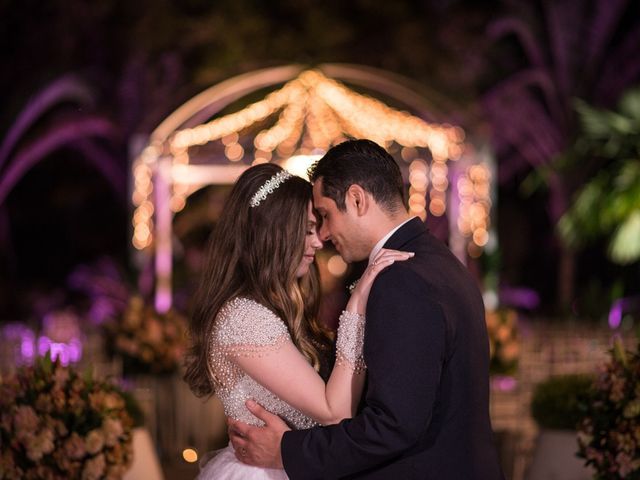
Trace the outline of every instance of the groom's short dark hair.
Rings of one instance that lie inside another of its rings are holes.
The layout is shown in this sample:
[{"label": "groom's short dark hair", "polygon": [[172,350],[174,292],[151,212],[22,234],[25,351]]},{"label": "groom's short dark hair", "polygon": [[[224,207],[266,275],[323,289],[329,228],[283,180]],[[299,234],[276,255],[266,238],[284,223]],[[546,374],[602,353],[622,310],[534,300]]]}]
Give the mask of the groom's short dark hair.
[{"label": "groom's short dark hair", "polygon": [[313,183],[322,177],[322,194],[334,200],[338,209],[342,211],[346,210],[345,196],[348,189],[351,185],[356,184],[372,195],[375,201],[389,211],[394,213],[404,206],[404,186],[401,172],[393,157],[384,149],[370,140],[359,139],[346,141],[329,149],[325,155],[310,167],[308,173],[310,179]]}]

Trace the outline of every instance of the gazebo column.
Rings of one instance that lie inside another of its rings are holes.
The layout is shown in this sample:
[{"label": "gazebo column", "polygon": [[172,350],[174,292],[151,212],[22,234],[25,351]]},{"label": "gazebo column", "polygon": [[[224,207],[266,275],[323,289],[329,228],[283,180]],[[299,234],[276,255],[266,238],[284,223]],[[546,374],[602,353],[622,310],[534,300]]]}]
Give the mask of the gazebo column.
[{"label": "gazebo column", "polygon": [[172,174],[172,156],[163,155],[158,161],[154,177],[155,213],[156,222],[155,227],[155,246],[156,250],[155,261],[156,278],[155,301],[155,306],[158,312],[166,312],[172,306],[172,212],[170,207]]}]

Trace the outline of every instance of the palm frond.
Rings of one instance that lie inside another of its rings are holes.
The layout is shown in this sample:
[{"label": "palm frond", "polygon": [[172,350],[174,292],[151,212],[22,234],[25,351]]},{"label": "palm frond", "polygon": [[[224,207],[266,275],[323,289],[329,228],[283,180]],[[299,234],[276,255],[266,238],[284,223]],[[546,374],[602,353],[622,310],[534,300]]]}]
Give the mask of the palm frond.
[{"label": "palm frond", "polygon": [[608,254],[613,261],[620,264],[630,264],[640,259],[640,210],[636,210],[616,229],[609,245]]}]

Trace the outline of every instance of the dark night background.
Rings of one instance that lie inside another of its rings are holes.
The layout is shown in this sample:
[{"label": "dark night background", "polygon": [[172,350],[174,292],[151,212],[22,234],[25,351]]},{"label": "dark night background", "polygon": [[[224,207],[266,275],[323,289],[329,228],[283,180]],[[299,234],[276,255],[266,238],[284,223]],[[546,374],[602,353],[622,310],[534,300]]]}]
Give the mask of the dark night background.
[{"label": "dark night background", "polygon": [[[72,77],[78,86],[77,97],[52,103],[16,134],[14,145],[0,157],[0,181],[19,160],[28,166],[0,197],[0,319],[13,320],[36,317],[41,309],[73,302],[73,293],[65,286],[69,275],[77,266],[110,256],[130,280],[134,275],[130,244],[129,147],[138,134],[148,134],[163,118],[196,93],[235,75],[266,67],[288,64],[353,63],[376,67],[409,77],[422,87],[426,97],[439,107],[441,119],[462,125],[469,136],[492,144],[499,171],[498,205],[494,208],[500,243],[499,277],[501,285],[532,288],[542,296],[535,313],[601,319],[615,297],[638,294],[640,274],[637,260],[621,266],[604,255],[610,230],[575,250],[562,246],[554,226],[571,205],[576,192],[614,161],[605,155],[585,154],[575,145],[581,129],[572,102],[579,97],[594,107],[615,109],[623,93],[640,82],[640,3],[629,1],[411,1],[389,2],[373,0],[340,1],[282,0],[100,1],[67,0],[0,2],[2,58],[0,136],[5,140],[39,93],[55,87],[59,79]],[[480,271],[488,265],[488,259],[479,259]]]}]

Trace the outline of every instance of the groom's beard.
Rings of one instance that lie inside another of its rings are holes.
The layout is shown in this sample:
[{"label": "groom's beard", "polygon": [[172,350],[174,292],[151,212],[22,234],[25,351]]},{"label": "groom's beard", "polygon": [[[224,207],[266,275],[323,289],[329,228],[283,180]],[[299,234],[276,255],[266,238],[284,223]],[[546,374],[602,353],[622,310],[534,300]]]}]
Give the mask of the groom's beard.
[{"label": "groom's beard", "polygon": [[368,261],[372,248],[362,242],[357,241],[346,245],[339,243],[339,246],[334,246],[344,261],[348,264],[364,261]]}]

